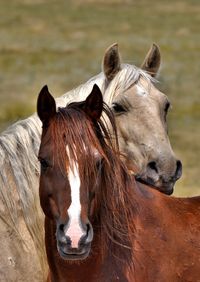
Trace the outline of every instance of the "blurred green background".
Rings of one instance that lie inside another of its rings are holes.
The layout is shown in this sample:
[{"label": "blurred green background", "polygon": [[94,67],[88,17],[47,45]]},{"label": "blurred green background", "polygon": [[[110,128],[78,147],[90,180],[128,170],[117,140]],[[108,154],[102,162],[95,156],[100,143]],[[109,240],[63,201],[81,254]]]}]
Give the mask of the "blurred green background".
[{"label": "blurred green background", "polygon": [[122,57],[124,62],[134,64],[139,66],[142,62],[146,53],[154,41],[160,46],[162,55],[162,66],[159,79],[161,83],[157,86],[168,95],[173,107],[168,116],[169,130],[170,139],[175,153],[183,161],[183,177],[177,182],[175,195],[195,195],[200,194],[200,61],[200,1],[156,0],[123,1],[117,0],[98,1],[92,0],[78,1],[56,0],[0,0],[0,131],[4,130],[7,126],[17,120],[28,116],[35,111],[37,95],[44,84],[48,84],[50,90],[55,96],[59,96],[82,83],[101,71],[101,62],[105,49],[114,42],[118,42]]}]

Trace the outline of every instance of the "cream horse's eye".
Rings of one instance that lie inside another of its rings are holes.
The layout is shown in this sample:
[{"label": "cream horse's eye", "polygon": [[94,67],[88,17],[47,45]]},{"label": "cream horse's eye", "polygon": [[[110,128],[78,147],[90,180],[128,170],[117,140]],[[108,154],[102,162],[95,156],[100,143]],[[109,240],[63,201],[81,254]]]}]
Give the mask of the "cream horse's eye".
[{"label": "cream horse's eye", "polygon": [[164,108],[165,113],[167,113],[171,105],[169,101],[167,101]]},{"label": "cream horse's eye", "polygon": [[112,105],[112,109],[115,111],[113,112],[120,113],[126,112],[126,110],[123,106],[118,103],[113,103]]},{"label": "cream horse's eye", "polygon": [[169,101],[167,101],[164,106],[164,119],[166,123],[167,114],[169,109],[170,109],[171,105]]}]

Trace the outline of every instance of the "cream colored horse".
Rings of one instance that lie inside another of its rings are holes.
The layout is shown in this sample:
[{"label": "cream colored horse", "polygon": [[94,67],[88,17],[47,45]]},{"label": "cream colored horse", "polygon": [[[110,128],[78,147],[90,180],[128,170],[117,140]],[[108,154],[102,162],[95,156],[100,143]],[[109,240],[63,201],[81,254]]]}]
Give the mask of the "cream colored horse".
[{"label": "cream colored horse", "polygon": [[[157,46],[153,45],[147,55],[141,68],[130,65],[121,64],[117,44],[113,44],[106,52],[103,61],[103,72],[94,77],[84,84],[66,94],[57,100],[57,105],[63,106],[72,101],[78,101],[86,98],[95,83],[99,86],[104,96],[104,100],[111,106],[116,117],[120,141],[120,147],[129,168],[137,173],[137,178],[142,181],[151,183],[156,188],[170,194],[174,183],[181,175],[181,164],[175,158],[168,139],[166,127],[166,115],[169,104],[167,97],[156,89],[153,82],[160,65],[160,53]],[[38,185],[39,165],[37,159],[41,129],[41,124],[37,116],[33,115],[27,119],[14,124],[0,135],[0,264],[0,281],[38,281],[46,280],[46,260],[43,237],[43,217],[40,209],[38,193]]]},{"label": "cream colored horse", "polygon": [[[167,194],[172,194],[174,183],[180,178],[182,171],[182,166],[180,161],[176,159],[172,150],[167,133],[166,117],[170,104],[167,96],[159,91],[154,84],[156,75],[160,66],[160,52],[157,46],[153,44],[146,57],[140,69],[130,65],[122,65],[116,44],[107,50],[104,59],[104,72],[109,83],[104,95],[104,99],[112,108],[116,118],[121,152],[123,152],[127,166],[135,171],[137,179],[152,185],[157,189]],[[141,71],[142,68],[145,72]]]}]

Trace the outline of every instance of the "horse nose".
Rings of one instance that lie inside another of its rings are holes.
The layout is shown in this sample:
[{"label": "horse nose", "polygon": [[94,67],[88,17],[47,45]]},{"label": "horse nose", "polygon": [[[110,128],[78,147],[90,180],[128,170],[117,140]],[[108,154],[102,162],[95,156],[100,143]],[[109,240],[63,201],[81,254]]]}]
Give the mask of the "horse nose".
[{"label": "horse nose", "polygon": [[180,160],[177,160],[176,165],[175,180],[177,180],[181,177],[182,173],[182,164]]},{"label": "horse nose", "polygon": [[63,224],[59,224],[58,229],[58,238],[60,242],[65,244],[69,247],[68,248],[78,249],[92,242],[93,238],[93,230],[92,226],[88,220],[88,223],[85,223],[81,222],[79,227],[81,228],[77,229],[75,226],[71,226]]},{"label": "horse nose", "polygon": [[[155,180],[153,181],[157,181],[159,178],[162,171],[165,171],[164,169],[165,167],[164,167],[160,165],[159,167],[159,163],[155,161],[150,161],[147,165],[147,175],[151,178]],[[176,160],[175,163],[175,171],[171,176],[170,178],[174,181],[178,180],[181,177],[182,173],[182,164],[180,160]],[[167,170],[167,168],[169,167],[166,167],[166,172]],[[161,169],[162,167],[162,170]]]}]

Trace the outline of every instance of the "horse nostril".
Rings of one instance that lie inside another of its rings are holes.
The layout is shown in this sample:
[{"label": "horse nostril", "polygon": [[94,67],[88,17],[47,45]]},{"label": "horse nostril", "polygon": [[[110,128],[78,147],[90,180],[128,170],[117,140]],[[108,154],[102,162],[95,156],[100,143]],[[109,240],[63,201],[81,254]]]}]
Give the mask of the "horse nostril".
[{"label": "horse nostril", "polygon": [[60,224],[59,229],[61,232],[64,232],[64,224]]},{"label": "horse nostril", "polygon": [[90,230],[90,224],[86,224],[86,229],[87,227],[86,233],[87,238],[88,237]]},{"label": "horse nostril", "polygon": [[66,244],[69,246],[71,246],[71,240],[69,236],[65,234],[65,226],[66,228],[65,224],[59,224],[58,227],[56,234],[56,237],[59,242]]},{"label": "horse nostril", "polygon": [[182,164],[180,160],[178,160],[177,163],[175,175],[176,179],[179,179],[181,177],[182,173]]},{"label": "horse nostril", "polygon": [[90,223],[88,223],[87,226],[87,241],[90,242],[93,240],[93,229]]},{"label": "horse nostril", "polygon": [[92,227],[90,223],[87,223],[85,227],[86,227],[86,228],[85,232],[86,231],[85,235],[81,238],[80,244],[85,244],[90,243],[93,239],[93,231]]},{"label": "horse nostril", "polygon": [[157,166],[155,161],[152,161],[148,163],[148,166],[149,168],[157,173],[158,173],[158,171]]},{"label": "horse nostril", "polygon": [[67,236],[65,237],[67,245],[70,246],[71,246],[71,240],[69,236]]}]

